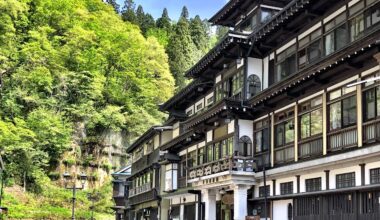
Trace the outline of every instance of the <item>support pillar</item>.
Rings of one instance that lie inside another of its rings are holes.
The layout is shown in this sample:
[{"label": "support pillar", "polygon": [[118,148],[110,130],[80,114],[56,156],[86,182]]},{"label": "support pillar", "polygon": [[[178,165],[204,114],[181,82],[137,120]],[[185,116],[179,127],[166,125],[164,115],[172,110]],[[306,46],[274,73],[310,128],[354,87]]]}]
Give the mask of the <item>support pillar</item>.
[{"label": "support pillar", "polygon": [[184,212],[185,212],[184,208],[184,204],[181,204],[180,207],[180,220],[184,220],[185,219]]},{"label": "support pillar", "polygon": [[205,220],[216,220],[216,194],[215,190],[210,190],[210,189],[204,191],[202,196],[203,196],[205,204]]},{"label": "support pillar", "polygon": [[234,190],[234,220],[245,220],[245,218],[248,214],[247,207],[247,192],[249,188],[249,186],[243,185],[235,185]]},{"label": "support pillar", "polygon": [[162,199],[161,203],[160,201],[159,214],[159,220],[166,220],[170,217],[168,215],[170,207],[170,203],[169,199]]}]

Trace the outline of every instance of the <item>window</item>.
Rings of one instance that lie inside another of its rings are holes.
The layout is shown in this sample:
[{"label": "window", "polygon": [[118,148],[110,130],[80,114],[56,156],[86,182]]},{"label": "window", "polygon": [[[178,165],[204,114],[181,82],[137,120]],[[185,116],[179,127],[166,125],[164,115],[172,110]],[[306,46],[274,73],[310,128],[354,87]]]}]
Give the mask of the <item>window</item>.
[{"label": "window", "polygon": [[260,153],[268,150],[270,145],[270,123],[269,119],[264,119],[264,120],[257,122],[254,125],[255,133],[254,131],[255,145],[255,153]]},{"label": "window", "polygon": [[371,169],[370,172],[370,184],[379,184],[380,182],[380,168],[374,168],[376,169]]},{"label": "window", "polygon": [[265,197],[265,192],[267,197],[270,196],[270,187],[268,184],[267,186],[263,187],[265,186],[260,186],[259,189],[259,197]]},{"label": "window", "polygon": [[187,166],[189,167],[193,167],[197,165],[197,153],[195,150],[190,152],[187,155]]},{"label": "window", "polygon": [[323,190],[321,188],[321,179],[320,177],[318,178],[306,179],[305,182],[306,188],[306,192],[312,192],[319,191]]},{"label": "window", "polygon": [[177,181],[178,165],[176,164],[169,164],[164,168],[166,168],[165,179],[165,191],[170,191],[177,190]]},{"label": "window", "polygon": [[193,114],[193,110],[191,109],[187,111],[186,114],[187,116],[191,116]]},{"label": "window", "polygon": [[182,177],[186,177],[186,155],[182,155],[184,156],[180,156],[179,170],[179,176]]},{"label": "window", "polygon": [[214,161],[214,160],[213,145],[208,145],[207,148],[207,161],[210,162]]},{"label": "window", "polygon": [[336,187],[337,189],[350,187],[354,187],[355,185],[355,172],[350,173],[340,174],[336,175]]},{"label": "window", "polygon": [[219,160],[220,158],[220,143],[218,142],[219,143],[215,143],[214,146],[214,160]]},{"label": "window", "polygon": [[148,154],[152,152],[153,152],[154,146],[154,144],[152,140],[150,140],[150,141],[146,143],[146,154]]},{"label": "window", "polygon": [[294,110],[291,110],[284,112],[276,115],[275,136],[275,145],[276,147],[280,147],[288,144],[294,142]]},{"label": "window", "polygon": [[[364,14],[360,13],[362,14],[357,15],[349,20],[350,36],[350,40],[353,41],[354,41],[361,37],[362,34],[364,30],[365,25]],[[363,9],[364,5],[364,1],[362,1],[350,8],[350,16],[360,10]]]},{"label": "window", "polygon": [[197,163],[198,165],[202,165],[205,161],[204,162],[205,156],[205,151],[204,147],[200,147],[202,148],[198,148],[197,152],[198,150],[197,158],[198,156]]},{"label": "window", "polygon": [[[353,92],[357,89],[354,87],[348,88],[344,87],[343,88],[333,91],[329,93],[329,100],[333,102],[329,106],[330,127],[330,131],[333,130],[339,129],[350,126],[356,124],[357,120],[356,99],[356,94]],[[352,93],[351,95],[350,97],[350,93]]]},{"label": "window", "polygon": [[300,119],[300,127],[301,139],[304,139],[312,136],[317,135],[322,133],[322,123],[321,123],[323,118],[322,115],[322,97],[318,97],[300,105],[300,110],[301,114]]},{"label": "window", "polygon": [[239,139],[239,156],[252,156],[252,143],[251,139],[248,136],[244,136]]},{"label": "window", "polygon": [[325,55],[328,55],[342,48],[346,45],[347,39],[347,35],[346,26],[344,22],[346,18],[346,14],[342,13],[324,26],[326,34],[325,37]]},{"label": "window", "polygon": [[201,103],[197,105],[196,108],[197,112],[203,109],[203,103]]},{"label": "window", "polygon": [[225,140],[224,140],[220,142],[221,150],[221,156],[222,158],[228,155],[229,154],[227,145],[228,141],[228,139],[227,139]]},{"label": "window", "polygon": [[322,54],[322,38],[321,40],[322,33],[322,29],[318,29],[313,32],[307,36],[300,40],[298,44],[300,49],[299,48],[298,57],[300,69],[304,67],[308,64],[320,58]]},{"label": "window", "polygon": [[215,101],[217,102],[221,100],[225,97],[224,95],[223,88],[223,84],[221,83],[215,86]]},{"label": "window", "polygon": [[277,55],[277,71],[275,77],[275,82],[278,82],[296,72],[296,45],[294,45]]},{"label": "window", "polygon": [[212,96],[208,98],[207,97],[206,103],[207,101],[207,107],[211,106],[213,103],[213,96]]},{"label": "window", "polygon": [[254,74],[249,76],[247,82],[248,80],[248,98],[252,97],[259,93],[261,90],[261,81],[259,77],[256,75]]},{"label": "window", "polygon": [[268,9],[270,8],[263,8],[262,6],[261,11],[261,23],[265,23],[269,21],[278,11],[279,10]]},{"label": "window", "polygon": [[242,89],[244,80],[244,70],[242,67],[232,78],[232,95],[234,96],[240,93]]},{"label": "window", "polygon": [[[365,121],[372,120],[380,116],[380,86],[378,86],[374,85],[374,82],[370,82],[372,83],[367,83],[366,86],[363,96],[364,108],[364,119]],[[372,76],[368,78],[371,78],[375,76]],[[378,74],[374,75],[377,76]]]},{"label": "window", "polygon": [[249,17],[244,21],[241,23],[240,27],[240,31],[243,32],[252,32],[253,30],[257,25],[257,12],[253,12],[253,15]]},{"label": "window", "polygon": [[365,12],[365,22],[366,28],[369,28],[374,25],[379,23],[380,21],[380,4],[376,4]]},{"label": "window", "polygon": [[285,183],[281,183],[280,186],[280,194],[282,195],[293,194],[293,182],[287,182]]}]

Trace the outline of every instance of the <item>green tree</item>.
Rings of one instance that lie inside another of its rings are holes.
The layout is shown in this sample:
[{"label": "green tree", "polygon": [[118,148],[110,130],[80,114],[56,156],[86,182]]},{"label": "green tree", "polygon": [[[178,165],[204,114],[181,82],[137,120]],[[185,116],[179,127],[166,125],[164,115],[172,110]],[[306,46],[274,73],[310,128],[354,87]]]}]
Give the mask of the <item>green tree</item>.
[{"label": "green tree", "polygon": [[207,52],[209,48],[208,45],[209,39],[206,27],[200,17],[198,15],[194,17],[196,18],[191,19],[190,22],[190,27],[191,37],[194,43],[198,50],[200,50],[203,54]]},{"label": "green tree", "polygon": [[182,16],[175,26],[173,32],[170,37],[169,43],[167,50],[169,57],[169,61],[171,72],[175,78],[177,89],[183,88],[186,84],[186,79],[184,76],[184,74],[191,66],[199,56],[195,45],[191,37],[188,21]]},{"label": "green tree", "polygon": [[180,18],[185,18],[186,20],[189,19],[189,12],[186,6],[183,6],[181,13]]},{"label": "green tree", "polygon": [[144,17],[144,21],[141,25],[141,29],[144,34],[145,36],[146,34],[146,32],[151,29],[155,28],[156,24],[154,19],[152,15],[148,13],[146,13]]},{"label": "green tree", "polygon": [[138,24],[140,28],[144,25],[145,19],[145,13],[143,7],[140,5],[139,4],[136,10],[136,16],[137,24]]},{"label": "green tree", "polygon": [[120,11],[120,5],[118,4],[116,0],[106,0],[106,3],[110,4],[114,9],[116,13],[119,13]]},{"label": "green tree", "polygon": [[171,20],[168,14],[168,12],[167,8],[164,8],[162,14],[163,15],[159,18],[158,18],[156,23],[158,28],[163,29],[169,32],[171,29]]},{"label": "green tree", "polygon": [[135,12],[135,5],[134,0],[125,0],[123,8],[121,12],[122,18],[125,21],[127,21],[133,24],[137,24],[137,20]]}]

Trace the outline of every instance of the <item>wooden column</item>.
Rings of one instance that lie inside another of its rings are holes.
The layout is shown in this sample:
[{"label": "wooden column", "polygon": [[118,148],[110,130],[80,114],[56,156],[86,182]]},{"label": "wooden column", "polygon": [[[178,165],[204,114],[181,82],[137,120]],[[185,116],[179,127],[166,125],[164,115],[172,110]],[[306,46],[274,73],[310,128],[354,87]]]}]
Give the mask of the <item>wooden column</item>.
[{"label": "wooden column", "polygon": [[273,168],[275,164],[274,163],[275,154],[274,150],[275,140],[274,123],[275,116],[274,113],[272,113],[271,118],[271,164]]},{"label": "wooden column", "polygon": [[272,181],[272,186],[273,190],[272,191],[272,195],[275,196],[276,194],[276,181],[274,178]]},{"label": "wooden column", "polygon": [[294,121],[294,157],[296,163],[298,160],[298,132],[299,134],[298,129],[299,129],[298,122],[298,102],[296,102],[296,104],[294,108],[295,108],[294,111],[295,118]]},{"label": "wooden column", "polygon": [[[363,123],[363,113],[362,108],[363,110],[362,103],[362,85],[360,84],[361,85],[357,85],[357,127],[358,143],[358,147],[362,147],[363,145],[363,127],[362,129]],[[360,78],[359,79],[360,81]]]},{"label": "wooden column", "polygon": [[325,90],[322,97],[322,104],[323,118],[322,122],[323,132],[323,155],[326,155],[327,153],[327,146],[328,142],[327,135],[328,124],[327,121],[328,120],[327,113],[327,91]]}]

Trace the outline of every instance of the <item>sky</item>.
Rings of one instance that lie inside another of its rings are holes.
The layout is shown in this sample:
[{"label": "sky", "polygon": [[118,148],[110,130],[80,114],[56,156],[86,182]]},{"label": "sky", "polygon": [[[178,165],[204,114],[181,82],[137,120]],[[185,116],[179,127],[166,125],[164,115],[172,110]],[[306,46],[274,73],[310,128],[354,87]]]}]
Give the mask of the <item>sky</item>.
[{"label": "sky", "polygon": [[[142,5],[145,13],[149,13],[156,19],[161,17],[163,9],[166,7],[168,9],[169,15],[172,20],[178,20],[183,6],[187,6],[191,18],[199,14],[202,19],[210,18],[212,16],[226,4],[227,0],[135,0],[136,8],[138,5]],[[124,0],[117,0],[122,9]]]}]

